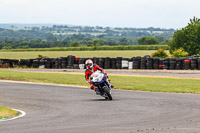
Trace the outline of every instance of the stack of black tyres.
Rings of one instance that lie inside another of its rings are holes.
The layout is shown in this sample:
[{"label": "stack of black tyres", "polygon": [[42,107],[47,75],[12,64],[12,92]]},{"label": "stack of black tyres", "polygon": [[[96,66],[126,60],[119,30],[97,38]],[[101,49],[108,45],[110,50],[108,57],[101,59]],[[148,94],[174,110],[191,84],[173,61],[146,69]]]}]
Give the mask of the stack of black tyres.
[{"label": "stack of black tyres", "polygon": [[169,69],[170,59],[171,58],[164,58],[163,65],[163,69]]},{"label": "stack of black tyres", "polygon": [[198,70],[200,70],[200,57],[198,57],[197,61],[198,59]]},{"label": "stack of black tyres", "polygon": [[94,64],[98,64],[99,60],[99,58],[95,57],[93,59]]},{"label": "stack of black tyres", "polygon": [[159,69],[163,69],[164,59],[165,58],[160,58],[159,61],[159,66],[158,64]]},{"label": "stack of black tyres", "polygon": [[78,65],[79,61],[79,58],[75,58],[75,63],[74,61],[73,68],[75,69],[79,69],[79,63]]},{"label": "stack of black tyres", "polygon": [[111,58],[107,57],[105,58],[104,69],[110,69],[111,67]]},{"label": "stack of black tyres", "polygon": [[34,66],[33,65],[33,60],[35,59],[30,59],[30,67]]},{"label": "stack of black tyres", "polygon": [[104,68],[105,58],[99,58],[99,60],[98,65],[102,68]]},{"label": "stack of black tyres", "polygon": [[48,58],[44,58],[45,66],[45,68],[50,69],[51,67],[51,60],[53,59]]},{"label": "stack of black tyres", "polygon": [[147,58],[146,69],[153,69],[153,58]]},{"label": "stack of black tyres", "polygon": [[73,65],[75,64],[75,58],[76,60],[75,56],[69,55],[67,58],[67,68],[69,69],[73,69]]},{"label": "stack of black tyres", "polygon": [[44,67],[45,65],[45,60],[42,58],[43,59],[39,60],[39,67]]},{"label": "stack of black tyres", "polygon": [[1,63],[6,67],[11,67],[11,68],[19,64],[19,60],[7,59],[1,59],[0,62]]},{"label": "stack of black tyres", "polygon": [[9,63],[7,59],[2,59],[1,62],[4,66],[5,67],[9,67]]},{"label": "stack of black tyres", "polygon": [[198,59],[194,57],[194,58],[191,59],[191,69],[194,70],[198,68]]},{"label": "stack of black tyres", "polygon": [[1,62],[5,67],[10,67],[10,63],[8,59],[2,59]]},{"label": "stack of black tyres", "polygon": [[86,59],[84,58],[80,58],[79,63],[79,68],[81,69],[85,69],[85,63]]},{"label": "stack of black tyres", "polygon": [[65,57],[60,58],[62,59],[61,66],[63,68],[67,68],[68,59],[69,58]]},{"label": "stack of black tyres", "polygon": [[[10,60],[10,66],[13,67],[19,64],[19,60]],[[32,60],[32,64],[30,65],[33,65],[33,58]]]},{"label": "stack of black tyres", "polygon": [[153,59],[153,69],[159,69],[159,58],[155,57]]},{"label": "stack of black tyres", "polygon": [[4,62],[4,64],[8,67],[10,67],[10,63],[9,59],[5,59]]},{"label": "stack of black tyres", "polygon": [[116,58],[111,58],[111,69],[116,69]]},{"label": "stack of black tyres", "polygon": [[137,56],[137,57],[132,58],[133,62],[133,69],[139,69],[140,67],[141,57]]},{"label": "stack of black tyres", "polygon": [[122,67],[122,57],[117,57],[116,60],[116,69],[121,69]]},{"label": "stack of black tyres", "polygon": [[57,57],[55,60],[55,69],[58,69],[59,67],[59,59]]},{"label": "stack of black tyres", "polygon": [[80,64],[85,64],[86,59],[84,58],[80,58],[79,63]]},{"label": "stack of black tyres", "polygon": [[[25,66],[30,67],[31,65],[30,59],[20,59],[20,66]],[[10,64],[8,60],[5,60],[7,64],[8,62],[9,66]]]},{"label": "stack of black tyres", "polygon": [[185,69],[185,62],[184,64],[185,58],[181,58],[182,64],[182,65],[181,69]]},{"label": "stack of black tyres", "polygon": [[37,59],[33,60],[33,68],[38,68],[39,66],[39,62],[41,58],[35,58]]},{"label": "stack of black tyres", "polygon": [[56,59],[54,58],[52,59],[51,59],[50,63],[51,61],[51,68],[54,69],[55,69],[55,63]]},{"label": "stack of black tyres", "polygon": [[147,57],[142,57],[141,60],[140,65],[140,69],[146,69]]},{"label": "stack of black tyres", "polygon": [[176,58],[170,58],[170,64],[169,68],[170,70],[174,70],[176,67]]},{"label": "stack of black tyres", "polygon": [[183,63],[183,59],[181,58],[177,58],[176,60],[176,64],[175,69],[178,70],[182,69]]},{"label": "stack of black tyres", "polygon": [[187,69],[191,69],[191,60],[189,58],[185,58],[184,63],[184,69],[189,70]]},{"label": "stack of black tyres", "polygon": [[62,57],[58,58],[58,69],[61,69],[62,67]]}]

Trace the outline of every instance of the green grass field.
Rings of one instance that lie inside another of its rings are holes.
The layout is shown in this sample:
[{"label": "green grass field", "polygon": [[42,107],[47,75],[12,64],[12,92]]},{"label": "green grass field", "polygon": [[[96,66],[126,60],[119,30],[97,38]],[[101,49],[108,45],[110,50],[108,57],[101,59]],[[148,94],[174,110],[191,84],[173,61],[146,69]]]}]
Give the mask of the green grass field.
[{"label": "green grass field", "polygon": [[[128,57],[128,58],[136,56],[141,56],[150,55],[157,50],[131,50],[125,51],[127,50],[122,50],[120,51],[40,51],[22,52],[0,52],[0,59],[33,59],[38,57],[38,55],[41,55],[53,58],[60,57],[65,57],[69,55],[73,55],[79,57]],[[167,52],[169,53],[168,50]]]},{"label": "green grass field", "polygon": [[[147,77],[127,76],[123,76],[109,75],[110,80],[111,78],[111,83],[114,84],[116,89],[133,90],[149,91],[162,92],[167,92],[186,93],[200,93],[200,79],[185,79],[169,78],[151,77]],[[61,84],[70,85],[85,86],[89,87],[89,85],[85,82],[84,78],[84,74],[77,74],[57,73],[44,73],[34,72],[36,73],[30,72],[20,72],[4,71],[0,71],[0,79],[10,80],[25,81],[35,82],[46,83]]]},{"label": "green grass field", "polygon": [[19,112],[16,111],[6,107],[2,106],[0,106],[0,120],[10,118],[8,117],[13,117],[18,115]]}]

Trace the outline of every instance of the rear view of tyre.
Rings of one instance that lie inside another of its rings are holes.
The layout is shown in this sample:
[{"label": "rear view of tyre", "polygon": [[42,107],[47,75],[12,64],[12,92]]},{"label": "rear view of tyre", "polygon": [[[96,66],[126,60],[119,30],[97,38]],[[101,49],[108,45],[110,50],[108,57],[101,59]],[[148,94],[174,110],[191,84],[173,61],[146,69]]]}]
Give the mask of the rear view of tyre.
[{"label": "rear view of tyre", "polygon": [[108,87],[106,86],[105,86],[102,88],[108,98],[108,100],[112,100],[113,99],[111,95]]}]

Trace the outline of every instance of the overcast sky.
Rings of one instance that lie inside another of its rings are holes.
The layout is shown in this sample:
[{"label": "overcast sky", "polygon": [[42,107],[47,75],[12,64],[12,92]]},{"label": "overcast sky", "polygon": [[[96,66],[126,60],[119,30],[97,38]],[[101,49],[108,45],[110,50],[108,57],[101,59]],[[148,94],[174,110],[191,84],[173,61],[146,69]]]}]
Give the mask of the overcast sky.
[{"label": "overcast sky", "polygon": [[176,28],[174,29],[185,27],[189,21],[194,16],[200,18],[200,0],[0,0],[0,23],[50,23],[63,24],[95,26],[99,26],[122,27],[129,27],[146,28],[151,26],[161,28]]}]

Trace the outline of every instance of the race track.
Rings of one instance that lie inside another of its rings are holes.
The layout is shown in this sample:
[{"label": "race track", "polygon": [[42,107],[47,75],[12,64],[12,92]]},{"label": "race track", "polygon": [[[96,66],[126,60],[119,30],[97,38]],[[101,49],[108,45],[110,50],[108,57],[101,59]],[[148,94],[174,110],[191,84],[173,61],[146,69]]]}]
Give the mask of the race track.
[{"label": "race track", "polygon": [[74,87],[50,85],[19,83],[0,81],[0,105],[1,105],[22,110],[26,112],[26,116],[10,121],[0,122],[0,133],[200,133],[200,95],[194,94],[156,93],[151,92],[129,91],[113,90],[112,93],[114,100],[112,101],[105,101],[102,97],[98,96],[91,90],[87,88]]}]

